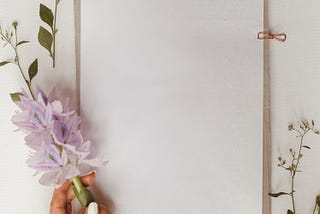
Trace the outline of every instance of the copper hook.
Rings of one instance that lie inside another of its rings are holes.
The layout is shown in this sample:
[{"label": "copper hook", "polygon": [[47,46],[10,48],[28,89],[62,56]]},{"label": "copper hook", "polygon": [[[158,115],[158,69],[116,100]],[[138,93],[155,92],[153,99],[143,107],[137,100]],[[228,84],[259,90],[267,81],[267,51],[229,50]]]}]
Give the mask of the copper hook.
[{"label": "copper hook", "polygon": [[285,42],[287,38],[287,35],[284,33],[274,34],[262,32],[259,32],[257,36],[258,39],[260,40],[264,40],[268,39],[266,40],[274,39],[280,42]]}]

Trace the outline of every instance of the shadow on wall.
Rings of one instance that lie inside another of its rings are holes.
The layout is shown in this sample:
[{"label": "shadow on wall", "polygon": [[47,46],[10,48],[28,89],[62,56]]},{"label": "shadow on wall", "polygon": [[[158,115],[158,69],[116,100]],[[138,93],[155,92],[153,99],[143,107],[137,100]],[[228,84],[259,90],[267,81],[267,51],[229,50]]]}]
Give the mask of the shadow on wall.
[{"label": "shadow on wall", "polygon": [[[96,121],[92,121],[91,122],[90,117],[88,117],[82,110],[80,114],[81,116],[81,130],[85,141],[86,140],[90,140],[95,146],[95,150],[97,150],[92,152],[98,155],[103,155],[103,153],[102,152],[98,152],[96,151],[101,151],[99,147],[106,143],[106,130],[108,130],[105,123],[99,123]],[[98,173],[97,176],[99,176],[99,180],[105,183],[98,183],[96,182],[91,188],[93,192],[95,198],[97,202],[104,205],[113,213],[114,213],[115,209],[115,204],[111,197],[108,193],[102,191],[103,188],[102,187],[107,185],[107,179],[105,178],[103,173]],[[105,124],[104,126],[95,126],[95,124]],[[96,110],[92,109],[90,110],[93,112]],[[108,167],[108,163],[107,165],[104,167]]]}]

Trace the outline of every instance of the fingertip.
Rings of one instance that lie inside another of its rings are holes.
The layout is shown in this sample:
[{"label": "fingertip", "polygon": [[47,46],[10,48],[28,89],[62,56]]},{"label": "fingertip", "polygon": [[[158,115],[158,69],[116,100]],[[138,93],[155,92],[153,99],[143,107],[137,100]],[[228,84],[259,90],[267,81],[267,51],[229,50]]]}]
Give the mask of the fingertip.
[{"label": "fingertip", "polygon": [[55,188],[55,190],[67,191],[70,185],[70,181],[68,180],[66,180],[63,184]]},{"label": "fingertip", "polygon": [[95,170],[93,171],[87,175],[83,176],[80,178],[82,183],[83,183],[83,185],[87,187],[88,186],[92,185],[94,183],[95,179],[96,172]]}]

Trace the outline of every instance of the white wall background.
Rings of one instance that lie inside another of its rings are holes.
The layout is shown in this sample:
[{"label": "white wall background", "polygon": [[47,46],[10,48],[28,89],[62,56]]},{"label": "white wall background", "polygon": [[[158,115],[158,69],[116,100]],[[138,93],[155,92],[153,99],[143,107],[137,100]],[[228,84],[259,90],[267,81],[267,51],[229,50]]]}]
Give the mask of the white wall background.
[{"label": "white wall background", "polygon": [[221,214],[230,213],[253,214],[261,213],[262,187],[262,42],[256,39],[256,33],[262,29],[262,1],[184,0],[139,0],[135,1],[95,0],[82,2],[82,115],[85,119],[83,129],[86,133],[98,146],[98,152],[106,154],[110,162],[106,167],[98,170],[95,192],[102,203],[112,199],[116,214],[196,214]]},{"label": "white wall background", "polygon": [[[287,32],[288,38],[285,43],[271,42],[271,75],[272,101],[272,158],[273,162],[272,188],[273,192],[280,191],[290,191],[290,179],[288,173],[286,173],[277,166],[277,157],[280,155],[289,161],[289,148],[297,148],[297,140],[293,134],[287,131],[287,127],[290,122],[296,122],[302,119],[315,120],[317,127],[320,128],[320,106],[318,95],[320,88],[320,45],[319,41],[320,33],[320,18],[319,13],[320,5],[319,1],[313,0],[306,2],[295,0],[287,0],[279,1],[273,0],[269,2],[270,10],[270,24],[272,32]],[[301,161],[301,168],[303,172],[297,176],[296,183],[296,205],[298,213],[312,213],[316,196],[320,194],[320,184],[319,186],[320,173],[317,167],[320,160],[319,152],[320,152],[319,136],[310,135],[306,139],[306,143],[311,147],[311,151],[303,151],[304,156]],[[272,207],[272,213],[284,213],[289,208],[291,208],[291,201],[289,197],[284,196],[273,200]]]},{"label": "white wall background", "polygon": [[[25,162],[29,154],[29,150],[24,144],[24,134],[21,132],[12,132],[17,129],[11,122],[11,118],[18,107],[12,103],[9,94],[15,92],[20,91],[22,87],[25,87],[19,72],[15,66],[11,66],[0,67],[0,135],[1,139],[0,144],[1,151],[0,160],[0,203],[1,213],[16,214],[26,213],[27,214],[40,214],[49,213],[49,207],[53,188],[41,186],[38,182],[39,177],[33,177],[34,170],[28,168]],[[38,15],[39,7],[40,2],[52,7],[53,1],[43,1],[35,0],[31,1],[19,0],[12,1],[8,0],[0,0],[0,24],[3,29],[9,28],[14,20],[19,22],[19,36],[21,40],[28,40],[32,42],[20,47],[21,63],[25,72],[33,60],[38,57],[39,61],[39,72],[37,76],[34,80],[34,86],[38,85],[48,92],[55,84],[59,93],[64,97],[71,97],[72,102],[76,104],[75,63],[74,32],[73,1],[61,1],[58,23],[57,46],[57,65],[55,70],[52,69],[52,64],[47,51],[38,44],[37,37],[39,25],[42,24]],[[9,48],[2,49],[3,44],[0,40],[0,62],[8,59],[12,59],[13,54]]]}]

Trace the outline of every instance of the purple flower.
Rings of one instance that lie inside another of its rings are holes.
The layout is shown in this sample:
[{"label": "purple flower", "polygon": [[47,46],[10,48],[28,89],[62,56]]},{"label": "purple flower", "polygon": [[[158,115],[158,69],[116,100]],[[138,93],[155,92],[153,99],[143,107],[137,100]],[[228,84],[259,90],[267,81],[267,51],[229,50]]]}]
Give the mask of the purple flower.
[{"label": "purple flower", "polygon": [[55,121],[53,126],[52,133],[55,139],[58,144],[67,144],[72,145],[76,147],[82,144],[83,143],[83,139],[79,130],[80,118],[74,113],[66,116],[59,116],[56,121]]},{"label": "purple flower", "polygon": [[47,97],[39,87],[37,93],[37,100],[30,99],[24,92],[21,99],[17,104],[21,110],[14,115],[12,119],[13,123],[19,127],[19,129],[27,133],[25,140],[27,146],[33,150],[27,162],[28,166],[43,174],[39,180],[42,185],[53,185],[58,186],[62,184],[65,180],[70,179],[76,176],[85,174],[93,169],[101,166],[107,163],[101,158],[96,158],[92,152],[92,145],[90,141],[84,141],[79,128],[80,122],[80,118],[74,111],[70,111],[68,98],[64,103],[60,101],[57,96],[54,88]]},{"label": "purple flower", "polygon": [[41,149],[43,142],[51,142],[53,141],[52,137],[50,133],[50,130],[45,130],[41,132],[37,132],[31,133],[25,137],[25,142],[27,146],[33,150],[37,150]]},{"label": "purple flower", "polygon": [[39,102],[31,101],[27,102],[22,100],[23,104],[23,108],[21,112],[17,112],[17,114],[13,116],[12,121],[12,122],[22,130],[28,132],[40,132],[52,126],[53,122],[52,117],[53,119],[53,113],[51,105],[45,106],[45,107],[38,103]]},{"label": "purple flower", "polygon": [[69,161],[66,150],[59,151],[58,147],[53,144],[47,145],[43,144],[41,151],[38,151],[30,156],[27,162],[30,167],[40,172],[44,172],[39,181],[42,185],[50,185],[54,184],[57,186],[63,184],[66,179],[70,179],[80,174],[79,169],[75,165],[68,163]]}]

